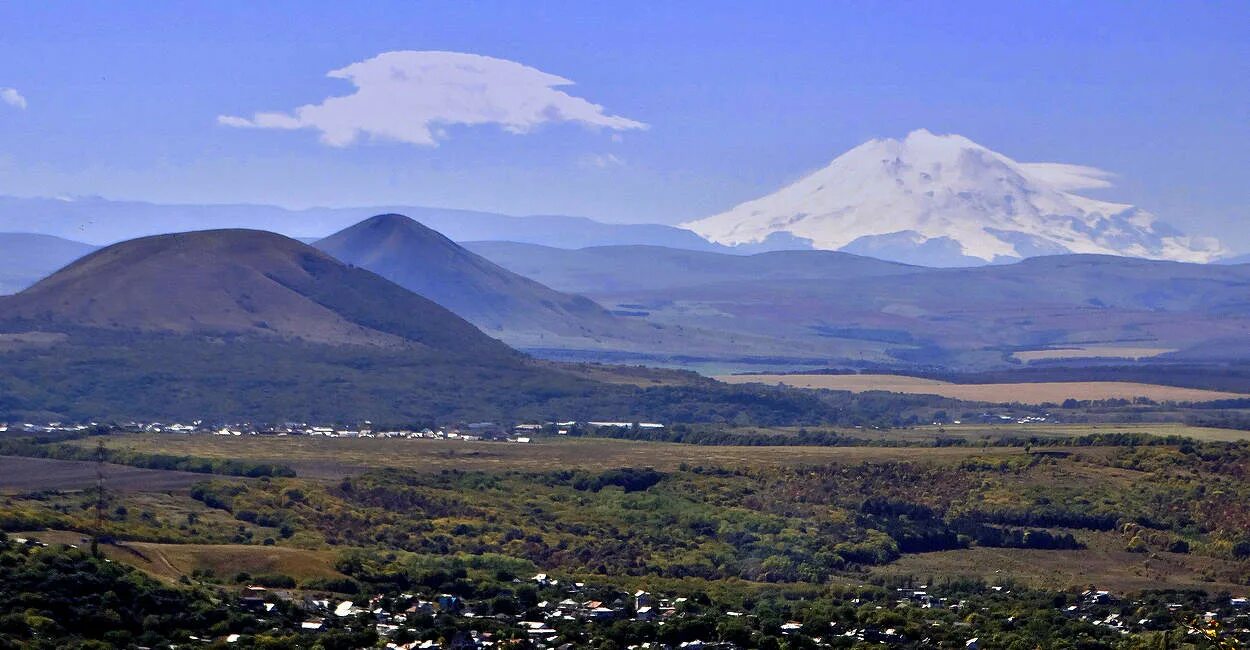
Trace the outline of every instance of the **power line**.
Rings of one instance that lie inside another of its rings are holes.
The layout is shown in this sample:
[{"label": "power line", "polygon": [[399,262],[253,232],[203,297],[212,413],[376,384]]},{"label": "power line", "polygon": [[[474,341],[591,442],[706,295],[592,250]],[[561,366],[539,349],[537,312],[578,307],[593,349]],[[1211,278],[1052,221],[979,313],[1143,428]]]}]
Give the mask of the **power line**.
[{"label": "power line", "polygon": [[97,494],[96,507],[96,518],[94,535],[92,541],[92,555],[100,558],[99,543],[104,534],[105,486],[104,464],[106,452],[104,443],[102,439],[98,441],[96,457],[96,467],[97,479],[96,490]]}]

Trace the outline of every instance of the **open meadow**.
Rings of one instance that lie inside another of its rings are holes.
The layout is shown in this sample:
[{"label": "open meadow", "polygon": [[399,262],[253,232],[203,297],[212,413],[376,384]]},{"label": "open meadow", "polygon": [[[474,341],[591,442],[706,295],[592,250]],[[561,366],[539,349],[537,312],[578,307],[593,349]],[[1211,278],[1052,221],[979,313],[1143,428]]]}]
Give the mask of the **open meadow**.
[{"label": "open meadow", "polygon": [[[346,577],[333,568],[337,554],[333,551],[247,544],[219,544],[165,543],[122,540],[103,546],[104,555],[112,560],[133,566],[158,579],[175,582],[180,578],[203,574],[229,576],[244,572],[254,575],[286,575],[301,581],[322,578],[341,578]],[[57,530],[17,531],[14,536],[32,538],[51,544],[64,544],[86,548],[91,544],[90,536],[80,532]]]},{"label": "open meadow", "polygon": [[1201,441],[1232,442],[1250,439],[1250,431],[1238,429],[1207,427],[1171,422],[1150,422],[1146,423],[1074,423],[980,424],[973,423],[918,426],[901,433],[905,437],[912,440],[957,438],[975,440],[991,440],[1009,438],[1074,438],[1112,433],[1124,433],[1163,437],[1179,436]]},{"label": "open meadow", "polygon": [[909,554],[890,564],[872,569],[872,575],[880,577],[929,576],[936,578],[959,577],[993,583],[1009,579],[1041,588],[1061,590],[1089,586],[1125,593],[1162,588],[1236,592],[1246,587],[1234,580],[1245,570],[1238,561],[1162,551],[1145,554],[1125,550],[1122,537],[1114,533],[1086,533],[1081,536],[1089,547],[1077,550],[1048,550],[982,547]]},{"label": "open meadow", "polygon": [[[851,446],[847,447],[697,445],[618,440],[601,438],[544,438],[532,443],[514,443],[419,439],[364,439],[298,436],[236,436],[152,434],[110,435],[104,443],[110,449],[215,459],[246,459],[257,462],[285,464],[295,469],[301,477],[336,478],[368,469],[391,468],[420,472],[461,471],[504,471],[603,470],[624,467],[652,467],[662,471],[677,470],[681,465],[757,469],[841,462],[958,460],[976,455],[1020,455],[1020,448],[906,447]],[[94,440],[75,441],[81,445],[96,445]]]},{"label": "open meadow", "polygon": [[1017,351],[1011,355],[1015,359],[1028,363],[1033,361],[1067,359],[1110,358],[1137,360],[1153,357],[1176,351],[1172,348],[1133,346],[1099,345],[1088,345],[1086,346],[1069,346]]},{"label": "open meadow", "polygon": [[1097,381],[967,384],[958,384],[937,380],[899,375],[877,374],[753,374],[718,376],[718,380],[732,384],[749,384],[784,385],[798,388],[838,390],[856,392],[878,391],[924,395],[935,395],[973,402],[1033,404],[1061,403],[1068,399],[1099,401],[1117,399],[1131,400],[1141,397],[1158,402],[1206,402],[1225,399],[1245,398],[1250,396],[1238,393],[1129,382]]},{"label": "open meadow", "polygon": [[[926,424],[890,430],[855,428],[829,429],[838,435],[861,441],[869,448],[893,448],[899,446],[939,446],[951,441],[973,446],[996,446],[1009,443],[1019,446],[1031,439],[1060,441],[1087,437],[1125,434],[1139,436],[1192,438],[1197,441],[1220,442],[1232,442],[1250,440],[1250,430],[1199,426],[1175,422],[1134,422],[1060,423],[1042,422],[1020,423],[1016,422],[990,423],[965,422],[960,424]],[[740,427],[729,430],[736,434],[746,436],[763,435],[797,439],[806,428],[805,427]]]},{"label": "open meadow", "polygon": [[140,491],[171,490],[188,487],[204,479],[204,474],[176,471],[147,469],[107,463],[100,465],[94,462],[6,456],[0,456],[0,493],[42,490],[78,490],[95,488],[98,476],[102,473],[111,489],[121,491]]}]

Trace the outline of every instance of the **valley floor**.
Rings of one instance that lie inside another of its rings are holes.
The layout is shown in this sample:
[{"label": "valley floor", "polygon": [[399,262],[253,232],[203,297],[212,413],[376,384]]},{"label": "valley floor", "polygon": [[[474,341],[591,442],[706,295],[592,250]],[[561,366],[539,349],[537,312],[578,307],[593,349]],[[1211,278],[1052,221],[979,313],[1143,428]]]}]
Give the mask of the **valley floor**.
[{"label": "valley floor", "polygon": [[[465,593],[467,611],[513,612],[484,627],[472,616],[432,610],[439,625],[512,634],[527,616],[552,616],[535,601],[509,605],[534,573],[587,584],[578,600],[613,602],[602,626],[579,601],[572,618],[543,632],[553,639],[649,638],[648,614],[618,595],[643,591],[701,603],[697,617],[672,606],[672,622],[710,621],[682,639],[719,638],[726,648],[754,646],[766,636],[803,635],[805,647],[838,647],[817,630],[835,628],[852,641],[879,638],[914,643],[945,614],[985,599],[1050,622],[1029,631],[987,620],[947,629],[952,644],[972,637],[1038,643],[1084,635],[1088,647],[1112,647],[1121,634],[1151,640],[1209,611],[1227,612],[1229,625],[1246,625],[1228,598],[1250,594],[1250,443],[1197,440],[1211,431],[1175,425],[1006,425],[973,427],[955,435],[931,426],[902,431],[846,430],[847,446],[687,444],[539,435],[530,443],[191,434],[118,434],[80,437],[23,450],[53,455],[104,446],[111,459],[171,463],[192,459],[207,471],[260,474],[255,478],[104,464],[104,557],[180,589],[190,584],[231,594],[259,581],[277,586],[319,619],[334,617],[307,599],[347,600],[439,597],[439,593]],[[0,456],[0,526],[15,537],[88,548],[96,528],[95,462]],[[857,604],[884,603],[901,616],[892,624]],[[745,610],[741,636],[723,626]],[[393,618],[377,619],[377,631],[395,632]],[[414,623],[413,634],[428,640],[438,635]],[[778,428],[769,435],[800,436],[795,429]],[[739,429],[725,434],[751,436],[764,430]],[[785,612],[775,623],[761,612]]]}]

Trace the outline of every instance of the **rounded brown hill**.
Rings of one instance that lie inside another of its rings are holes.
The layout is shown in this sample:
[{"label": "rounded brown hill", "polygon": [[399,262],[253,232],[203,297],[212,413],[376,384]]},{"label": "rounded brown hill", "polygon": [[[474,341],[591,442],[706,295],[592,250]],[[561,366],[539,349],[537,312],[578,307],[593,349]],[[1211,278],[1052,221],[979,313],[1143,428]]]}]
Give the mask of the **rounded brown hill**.
[{"label": "rounded brown hill", "polygon": [[296,339],[318,343],[421,347],[458,354],[509,356],[515,353],[439,305],[367,271],[349,267],[319,250],[290,238],[263,231],[232,229],[161,235],[122,242],[90,254],[15,296],[0,299],[0,321],[39,329],[100,328],[184,334],[236,335]]},{"label": "rounded brown hill", "polygon": [[467,250],[441,234],[401,214],[381,214],[363,221],[315,243],[316,247],[347,263],[370,270],[453,311],[486,331],[516,344],[533,343],[553,337],[573,339],[601,337],[628,339],[636,336],[639,326],[615,317],[596,303],[584,297],[560,292],[505,269]]}]

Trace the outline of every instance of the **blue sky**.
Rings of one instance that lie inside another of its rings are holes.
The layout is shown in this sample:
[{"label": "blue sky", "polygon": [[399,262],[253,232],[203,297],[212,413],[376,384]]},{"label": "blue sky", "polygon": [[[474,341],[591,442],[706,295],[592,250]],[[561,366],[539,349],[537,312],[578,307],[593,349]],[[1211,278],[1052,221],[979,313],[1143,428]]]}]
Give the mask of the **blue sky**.
[{"label": "blue sky", "polygon": [[[31,196],[74,194],[173,202],[263,202],[290,206],[407,203],[526,213],[580,214],[609,221],[674,223],[714,213],[777,188],[869,138],[902,135],[916,128],[961,134],[1018,160],[1080,163],[1116,172],[1116,187],[1090,194],[1135,203],[1188,231],[1219,236],[1237,251],[1250,251],[1250,31],[1250,3],[1057,2],[1037,3],[724,3],[451,2],[447,3],[15,3],[0,4],[0,87],[19,92],[24,107],[0,94],[0,193]],[[219,122],[220,115],[252,120],[257,112],[282,112],[353,92],[350,80],[327,78],[326,73],[400,49],[470,53],[515,62],[574,82],[556,89],[602,107],[603,118],[526,123],[519,135],[495,125],[447,125],[433,135],[436,146],[358,136],[350,145],[328,146],[314,129],[237,128]],[[609,116],[647,125],[645,129],[605,125]]]}]

